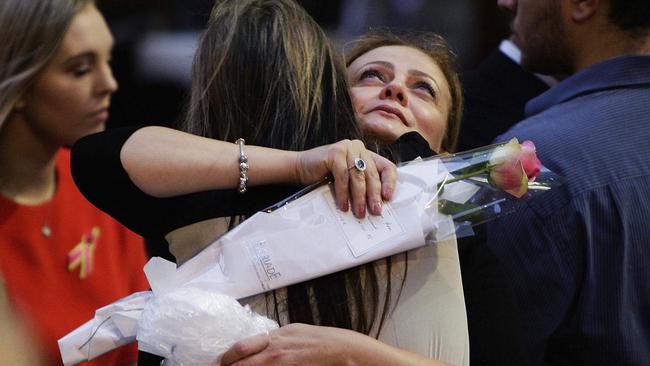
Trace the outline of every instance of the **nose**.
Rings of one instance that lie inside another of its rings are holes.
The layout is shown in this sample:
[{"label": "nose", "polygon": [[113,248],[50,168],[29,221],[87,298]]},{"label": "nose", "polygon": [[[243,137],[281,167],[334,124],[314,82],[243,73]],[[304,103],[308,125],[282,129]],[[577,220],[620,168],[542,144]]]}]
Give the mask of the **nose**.
[{"label": "nose", "polygon": [[381,91],[380,95],[380,99],[391,99],[396,101],[403,106],[407,106],[408,102],[408,97],[403,86],[398,83],[394,82],[386,85]]},{"label": "nose", "polygon": [[100,72],[98,76],[97,85],[97,90],[99,94],[111,94],[118,90],[118,84],[113,75],[112,70],[109,64],[105,64]]},{"label": "nose", "polygon": [[515,13],[516,9],[517,0],[497,0],[497,3],[499,7],[503,9]]}]

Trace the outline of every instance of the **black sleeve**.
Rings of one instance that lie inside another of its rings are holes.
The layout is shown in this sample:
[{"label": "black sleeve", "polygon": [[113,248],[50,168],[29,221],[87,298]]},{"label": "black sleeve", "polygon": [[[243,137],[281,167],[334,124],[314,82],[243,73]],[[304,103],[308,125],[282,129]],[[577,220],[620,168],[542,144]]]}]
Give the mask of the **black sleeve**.
[{"label": "black sleeve", "polygon": [[438,154],[430,148],[428,143],[418,132],[412,131],[414,132],[409,132],[402,135],[393,143],[388,148],[388,158],[397,163],[415,159],[418,157],[425,158]]},{"label": "black sleeve", "polygon": [[242,195],[235,189],[206,191],[166,198],[156,198],[141,191],[131,180],[121,163],[120,154],[122,147],[126,141],[139,127],[128,127],[109,130],[81,138],[73,147],[71,157],[71,168],[75,182],[84,196],[97,207],[106,212],[131,230],[147,238],[160,238],[178,228],[211,218],[238,215],[248,215],[265,208],[295,192],[298,188],[291,186],[267,186],[251,187]]},{"label": "black sleeve", "polygon": [[458,239],[458,249],[467,316],[470,348],[470,361],[472,365],[524,366],[529,364],[521,341],[522,334],[520,314],[511,280],[496,257],[486,244],[487,239],[484,224],[474,227],[475,235]]}]

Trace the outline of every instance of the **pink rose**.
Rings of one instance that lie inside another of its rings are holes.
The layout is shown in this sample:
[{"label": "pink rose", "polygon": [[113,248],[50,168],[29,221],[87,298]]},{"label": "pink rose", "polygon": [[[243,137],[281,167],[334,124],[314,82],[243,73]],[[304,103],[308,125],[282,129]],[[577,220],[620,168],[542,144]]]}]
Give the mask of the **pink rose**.
[{"label": "pink rose", "polygon": [[520,160],[516,159],[513,159],[494,166],[490,170],[490,174],[489,178],[492,184],[518,198],[522,197],[527,191],[528,179]]},{"label": "pink rose", "polygon": [[521,161],[524,171],[525,171],[529,181],[533,181],[539,175],[541,167],[541,163],[536,154],[536,149],[534,144],[531,140],[527,140],[521,143],[521,150],[519,160]]},{"label": "pink rose", "polygon": [[[528,178],[522,162],[522,147],[516,138],[512,138],[507,144],[497,147],[490,158],[488,166],[489,170],[489,179],[491,183],[514,196],[519,198],[527,192],[528,184]],[[526,158],[530,160],[529,152]]]},{"label": "pink rose", "polygon": [[464,173],[448,181],[447,184],[457,181],[470,178],[487,173],[489,183],[494,186],[501,189],[518,198],[522,197],[527,192],[529,181],[533,181],[539,174],[541,169],[541,163],[536,155],[536,149],[534,143],[528,140],[520,144],[515,137],[506,143],[496,146],[491,153],[487,164],[484,163],[464,168]]}]

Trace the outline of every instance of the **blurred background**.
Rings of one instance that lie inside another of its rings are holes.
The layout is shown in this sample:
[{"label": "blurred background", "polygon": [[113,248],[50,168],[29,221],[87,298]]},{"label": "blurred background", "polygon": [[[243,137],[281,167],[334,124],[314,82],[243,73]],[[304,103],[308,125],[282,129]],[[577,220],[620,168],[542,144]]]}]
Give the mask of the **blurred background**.
[{"label": "blurred background", "polygon": [[[132,125],[173,125],[181,113],[190,81],[190,68],[199,33],[205,26],[214,0],[98,0],[97,4],[105,15],[116,41],[113,56],[113,68],[120,87],[113,99],[109,127]],[[508,18],[505,12],[499,10],[494,0],[297,0],[326,31],[337,47],[342,50],[348,42],[371,27],[386,27],[434,31],[444,36],[458,56],[458,66],[461,71],[474,68],[508,33]]]}]

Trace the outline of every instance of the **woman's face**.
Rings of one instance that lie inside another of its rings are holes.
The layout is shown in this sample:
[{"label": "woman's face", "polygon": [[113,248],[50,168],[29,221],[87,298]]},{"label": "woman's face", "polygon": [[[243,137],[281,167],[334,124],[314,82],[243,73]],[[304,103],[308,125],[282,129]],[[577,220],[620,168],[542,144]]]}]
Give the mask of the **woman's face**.
[{"label": "woman's face", "polygon": [[79,138],[91,133],[98,132],[104,129],[107,118],[111,94],[117,90],[117,84],[114,78],[109,64],[113,43],[113,39],[104,19],[95,6],[89,3],[83,7],[73,19],[60,47],[50,62],[38,76],[32,85],[16,104],[16,111],[23,113],[26,122],[34,134],[58,146],[70,146]]},{"label": "woman's face", "polygon": [[406,132],[417,131],[426,139],[433,150],[441,153],[441,144],[446,130],[448,114],[451,107],[451,97],[448,83],[441,70],[431,57],[419,50],[408,46],[384,46],[372,50],[358,57],[348,68],[348,77],[350,81],[352,99],[358,124],[364,134],[371,135],[386,143],[393,142]]}]

